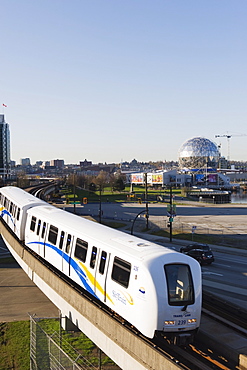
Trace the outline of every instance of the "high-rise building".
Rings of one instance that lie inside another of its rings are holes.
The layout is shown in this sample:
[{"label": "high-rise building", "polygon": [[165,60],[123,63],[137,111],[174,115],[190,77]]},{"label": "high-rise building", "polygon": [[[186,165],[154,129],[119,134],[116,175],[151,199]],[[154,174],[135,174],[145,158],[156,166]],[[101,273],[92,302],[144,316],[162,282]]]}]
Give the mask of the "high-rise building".
[{"label": "high-rise building", "polygon": [[21,166],[30,166],[31,164],[30,158],[21,158],[20,162],[21,164]]},{"label": "high-rise building", "polygon": [[0,177],[4,180],[8,178],[10,174],[10,135],[9,124],[5,122],[4,114],[0,114]]},{"label": "high-rise building", "polygon": [[52,160],[50,161],[50,165],[55,167],[58,168],[63,168],[64,166],[64,160],[63,160],[55,159],[57,160]]}]

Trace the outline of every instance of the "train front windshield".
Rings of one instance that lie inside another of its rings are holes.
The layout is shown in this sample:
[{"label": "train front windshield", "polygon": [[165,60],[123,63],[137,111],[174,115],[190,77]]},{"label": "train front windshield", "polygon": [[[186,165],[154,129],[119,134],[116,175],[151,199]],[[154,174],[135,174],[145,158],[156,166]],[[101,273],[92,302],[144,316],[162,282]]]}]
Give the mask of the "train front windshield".
[{"label": "train front windshield", "polygon": [[182,305],[189,305],[194,303],[194,291],[191,273],[189,266],[184,264],[170,264],[164,266],[166,276],[168,293],[168,299],[169,305],[175,306]]}]

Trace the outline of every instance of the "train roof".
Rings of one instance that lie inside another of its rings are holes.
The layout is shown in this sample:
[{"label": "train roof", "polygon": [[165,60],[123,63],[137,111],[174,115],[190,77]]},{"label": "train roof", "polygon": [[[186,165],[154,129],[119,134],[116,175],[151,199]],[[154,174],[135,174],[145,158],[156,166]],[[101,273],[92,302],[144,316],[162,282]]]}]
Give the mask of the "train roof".
[{"label": "train roof", "polygon": [[30,194],[24,190],[20,188],[12,186],[8,186],[0,188],[0,192],[10,200],[21,207],[25,207],[37,205],[41,204],[45,205],[47,203],[46,202]]},{"label": "train roof", "polygon": [[181,260],[188,259],[188,256],[177,252],[166,247],[161,246],[157,244],[109,227],[68,212],[47,204],[46,206],[35,207],[29,210],[28,213],[44,221],[52,224],[57,227],[77,236],[87,241],[91,240],[95,242],[100,240],[101,245],[106,244],[106,243],[116,250],[121,250],[124,254],[128,254],[139,258],[143,258],[148,256],[157,257],[165,254],[170,255],[178,254]]},{"label": "train roof", "polygon": [[54,225],[67,232],[75,235],[87,241],[101,243],[102,247],[105,245],[122,253],[138,259],[152,259],[166,255],[166,258],[172,262],[174,258],[181,263],[189,262],[192,258],[168,248],[132,235],[123,232],[109,227],[57,208],[41,200],[22,189],[15,187],[7,186],[1,188],[0,191],[5,196],[23,209],[28,209],[28,213],[37,217],[44,221]]}]

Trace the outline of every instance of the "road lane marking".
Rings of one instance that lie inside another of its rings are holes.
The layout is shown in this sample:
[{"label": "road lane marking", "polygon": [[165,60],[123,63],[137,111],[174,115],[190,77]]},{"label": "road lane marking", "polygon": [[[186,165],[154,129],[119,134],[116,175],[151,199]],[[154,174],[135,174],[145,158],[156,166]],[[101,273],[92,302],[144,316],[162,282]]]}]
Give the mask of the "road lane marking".
[{"label": "road lane marking", "polygon": [[224,276],[223,274],[216,273],[208,271],[204,271],[203,270],[202,275],[211,275]]}]

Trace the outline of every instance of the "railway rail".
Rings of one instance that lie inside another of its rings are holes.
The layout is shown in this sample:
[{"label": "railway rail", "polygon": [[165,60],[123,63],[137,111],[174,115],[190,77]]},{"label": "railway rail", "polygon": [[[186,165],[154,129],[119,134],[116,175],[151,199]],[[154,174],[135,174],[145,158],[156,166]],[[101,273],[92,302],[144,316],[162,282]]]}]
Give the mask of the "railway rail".
[{"label": "railway rail", "polygon": [[233,304],[231,302],[224,300],[213,294],[208,292],[203,291],[203,308],[206,310],[203,312],[211,312],[217,315],[217,317],[220,317],[222,321],[224,320],[225,324],[229,323],[229,325],[235,324],[237,328],[237,326],[242,329],[245,329],[244,333],[247,334],[247,319],[246,321],[247,314],[247,310],[243,308]]}]

